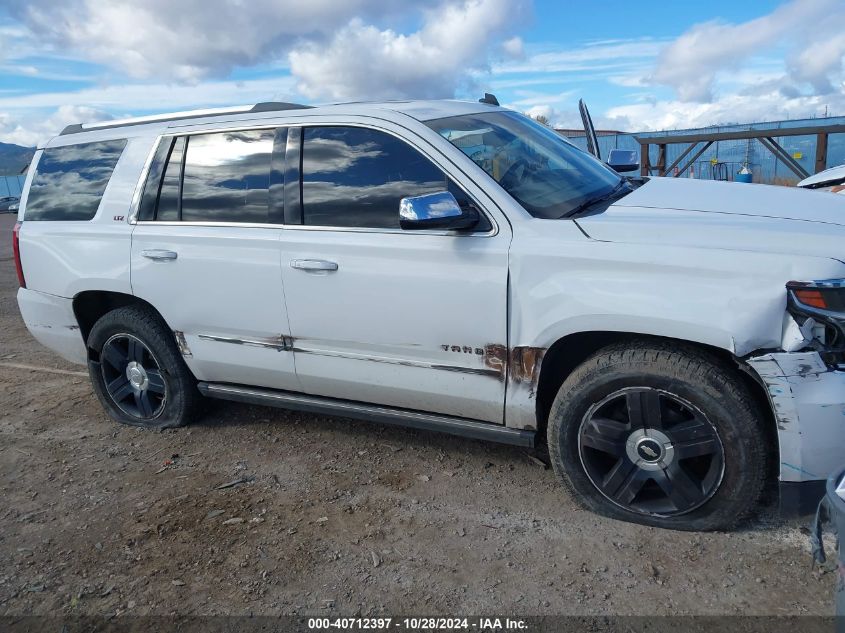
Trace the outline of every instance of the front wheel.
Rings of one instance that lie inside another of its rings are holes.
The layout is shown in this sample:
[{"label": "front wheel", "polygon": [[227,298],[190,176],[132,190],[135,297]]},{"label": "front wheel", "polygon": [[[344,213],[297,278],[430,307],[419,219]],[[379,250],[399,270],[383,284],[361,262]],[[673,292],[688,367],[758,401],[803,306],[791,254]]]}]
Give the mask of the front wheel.
[{"label": "front wheel", "polygon": [[753,511],[762,492],[766,473],[766,443],[761,419],[751,395],[739,377],[716,358],[693,347],[645,342],[606,348],[583,363],[564,382],[551,409],[548,427],[549,449],[555,471],[583,506],[610,517],[654,526],[685,530],[726,529]]},{"label": "front wheel", "polygon": [[182,426],[188,423],[196,408],[200,396],[196,388],[196,382],[181,356],[170,332],[156,313],[141,306],[130,306],[111,311],[99,319],[91,330],[87,343],[89,350],[89,372],[97,397],[110,416],[120,423],[156,429]]}]

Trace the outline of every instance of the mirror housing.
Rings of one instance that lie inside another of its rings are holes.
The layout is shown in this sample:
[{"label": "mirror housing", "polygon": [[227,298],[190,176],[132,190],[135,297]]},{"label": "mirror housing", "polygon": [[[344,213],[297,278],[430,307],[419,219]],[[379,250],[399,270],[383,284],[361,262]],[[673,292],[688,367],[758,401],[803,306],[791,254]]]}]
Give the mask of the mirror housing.
[{"label": "mirror housing", "polygon": [[448,190],[419,196],[401,198],[399,212],[401,230],[422,230],[429,229],[452,230],[465,230],[474,227],[480,220],[479,212],[473,207],[462,208],[453,195]]},{"label": "mirror housing", "polygon": [[639,168],[639,160],[636,150],[614,149],[610,151],[607,163],[612,168],[619,173],[635,171]]}]

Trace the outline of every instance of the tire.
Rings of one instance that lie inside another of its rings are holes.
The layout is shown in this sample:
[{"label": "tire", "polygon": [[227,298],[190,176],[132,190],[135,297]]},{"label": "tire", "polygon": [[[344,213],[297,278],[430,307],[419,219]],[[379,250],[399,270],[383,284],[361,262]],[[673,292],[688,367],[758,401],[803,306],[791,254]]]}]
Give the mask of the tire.
[{"label": "tire", "polygon": [[664,528],[700,531],[728,529],[754,512],[764,488],[767,470],[767,446],[762,417],[749,390],[733,369],[708,353],[692,346],[645,341],[611,346],[593,355],[566,377],[551,408],[547,430],[550,457],[556,474],[583,507],[611,518]]},{"label": "tire", "polygon": [[196,386],[196,381],[181,356],[171,332],[155,312],[143,306],[128,306],[108,312],[95,323],[87,339],[89,351],[89,372],[96,395],[109,415],[119,423],[153,429],[162,429],[186,425],[196,412],[201,397]]}]

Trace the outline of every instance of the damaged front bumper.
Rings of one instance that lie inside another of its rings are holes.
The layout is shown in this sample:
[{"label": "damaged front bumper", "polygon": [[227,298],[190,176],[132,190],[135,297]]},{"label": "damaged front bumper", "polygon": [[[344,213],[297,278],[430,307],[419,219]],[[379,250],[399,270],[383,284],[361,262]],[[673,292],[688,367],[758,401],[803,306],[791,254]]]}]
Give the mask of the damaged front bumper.
[{"label": "damaged front bumper", "polygon": [[779,447],[779,476],[782,492],[782,506],[799,504],[798,512],[817,503],[824,491],[824,480],[841,467],[845,454],[845,367],[833,367],[826,364],[819,353],[812,351],[771,353],[747,359],[748,364],[758,375],[767,388],[776,421]]}]

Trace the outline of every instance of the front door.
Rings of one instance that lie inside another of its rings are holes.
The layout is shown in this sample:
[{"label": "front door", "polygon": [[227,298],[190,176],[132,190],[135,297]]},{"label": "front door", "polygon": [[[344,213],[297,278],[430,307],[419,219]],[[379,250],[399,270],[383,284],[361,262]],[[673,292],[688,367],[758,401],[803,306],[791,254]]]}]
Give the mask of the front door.
[{"label": "front door", "polygon": [[503,423],[509,230],[496,225],[487,215],[473,232],[401,231],[397,223],[400,198],[449,189],[464,204],[476,204],[440,168],[402,139],[387,131],[353,126],[305,127],[301,134],[302,170],[301,225],[288,223],[282,233],[282,268],[297,374],[306,393]]},{"label": "front door", "polygon": [[280,138],[283,151],[287,130],[262,129],[198,134],[163,139],[142,197],[139,219],[132,234],[131,279],[134,294],[154,305],[187,348],[186,362],[199,379],[298,390],[293,357],[285,338],[290,335],[281,276],[280,245],[282,210],[275,197],[273,184],[280,184],[280,172],[271,170],[275,138]]}]

